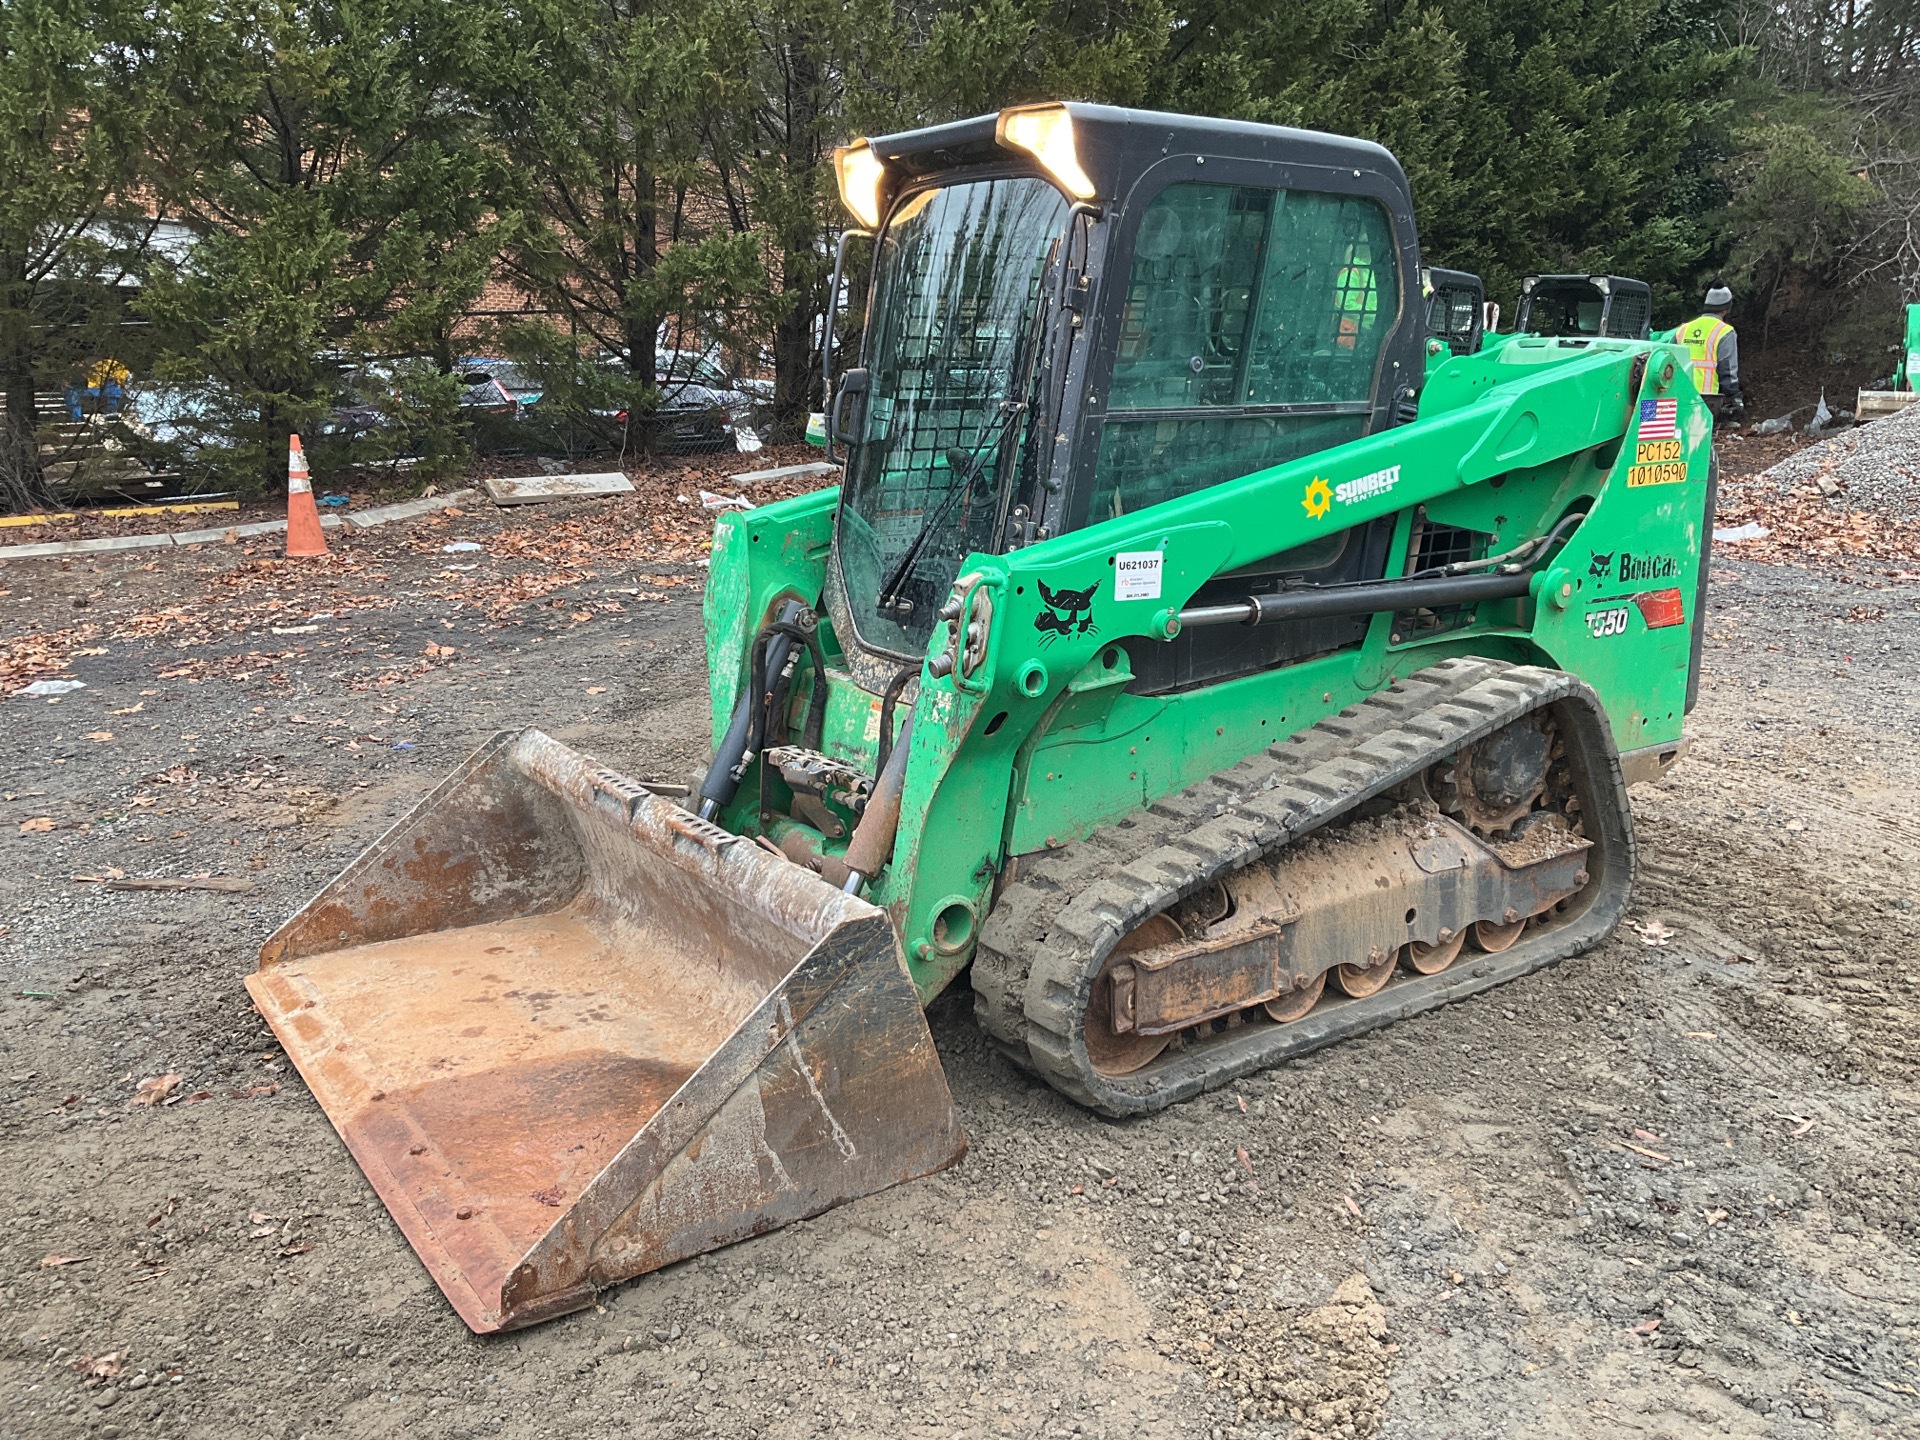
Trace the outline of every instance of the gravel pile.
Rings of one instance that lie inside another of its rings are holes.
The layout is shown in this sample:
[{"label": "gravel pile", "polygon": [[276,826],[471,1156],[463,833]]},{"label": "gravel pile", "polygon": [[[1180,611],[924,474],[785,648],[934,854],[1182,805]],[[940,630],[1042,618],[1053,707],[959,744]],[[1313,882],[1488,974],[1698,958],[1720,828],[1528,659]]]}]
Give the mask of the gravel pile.
[{"label": "gravel pile", "polygon": [[1920,519],[1920,403],[1896,414],[1840,433],[1800,450],[1757,476],[1784,494],[1802,486],[1814,486],[1834,509],[1861,510],[1890,519]]}]

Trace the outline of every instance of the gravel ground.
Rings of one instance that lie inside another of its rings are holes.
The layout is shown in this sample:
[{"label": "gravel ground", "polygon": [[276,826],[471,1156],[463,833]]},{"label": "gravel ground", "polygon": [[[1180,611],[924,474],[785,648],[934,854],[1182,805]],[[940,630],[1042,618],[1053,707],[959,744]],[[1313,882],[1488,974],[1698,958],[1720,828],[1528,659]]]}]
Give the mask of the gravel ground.
[{"label": "gravel ground", "polygon": [[1920,404],[1893,415],[1825,437],[1798,450],[1763,472],[1759,479],[1785,494],[1802,485],[1814,485],[1834,509],[1862,510],[1888,518],[1908,519],[1920,514]]},{"label": "gravel ground", "polygon": [[[316,581],[244,546],[4,571],[7,629],[27,655],[65,657],[90,688],[58,700],[5,700],[12,745],[0,760],[0,1104],[0,1433],[25,1436],[760,1436],[1465,1437],[1920,1436],[1920,1015],[1912,870],[1920,857],[1920,692],[1906,683],[1920,646],[1920,591],[1893,583],[1867,608],[1843,575],[1720,559],[1696,751],[1664,785],[1636,793],[1644,872],[1631,927],[1588,957],[1136,1123],[1097,1121],[992,1056],[957,994],[931,1014],[973,1151],[956,1169],[606,1292],[599,1307],[517,1335],[475,1340],[443,1303],[240,988],[260,939],[490,731],[531,722],[638,775],[680,775],[703,757],[706,723],[695,557],[670,547],[560,565],[529,521],[442,516],[423,533],[351,535]],[[244,876],[248,892],[111,892],[72,875]],[[172,1105],[130,1105],[142,1079],[179,1074]],[[604,536],[586,506],[537,522]]]}]

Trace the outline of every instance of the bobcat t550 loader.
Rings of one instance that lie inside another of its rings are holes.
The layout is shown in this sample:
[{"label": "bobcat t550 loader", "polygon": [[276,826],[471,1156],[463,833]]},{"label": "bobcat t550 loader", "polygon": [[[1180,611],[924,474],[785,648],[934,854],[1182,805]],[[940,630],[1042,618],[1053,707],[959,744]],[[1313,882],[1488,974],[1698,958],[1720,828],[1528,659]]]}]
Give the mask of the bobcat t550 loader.
[{"label": "bobcat t550 loader", "polygon": [[1101,1115],[1142,1115],[1284,1059],[1507,982],[1591,948],[1621,919],[1635,868],[1626,781],[1660,772],[1678,752],[1698,666],[1712,480],[1708,418],[1673,349],[1636,340],[1524,336],[1432,367],[1411,196],[1394,157],[1371,143],[1264,126],[1056,103],[856,143],[837,155],[843,198],[872,251],[863,347],[830,407],[843,484],[718,520],[706,607],[716,757],[696,797],[679,805],[531,729],[493,739],[266,943],[251,993],[458,1313],[477,1331],[515,1327],[589,1303],[597,1288],[955,1163],[965,1143],[921,1007],[955,982],[970,985],[980,1027],[1017,1063]]}]

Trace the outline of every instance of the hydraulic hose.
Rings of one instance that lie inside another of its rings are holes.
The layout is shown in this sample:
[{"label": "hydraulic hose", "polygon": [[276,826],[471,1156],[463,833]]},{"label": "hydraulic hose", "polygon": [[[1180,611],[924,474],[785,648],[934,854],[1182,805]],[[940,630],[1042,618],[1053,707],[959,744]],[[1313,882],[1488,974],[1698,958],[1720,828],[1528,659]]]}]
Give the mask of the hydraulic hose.
[{"label": "hydraulic hose", "polygon": [[785,672],[785,663],[777,670],[761,658],[769,654],[772,642],[781,636],[805,646],[813,666],[813,681],[802,731],[802,745],[818,751],[823,739],[827,686],[824,652],[813,627],[777,618],[755,639],[749,671],[754,680],[749,699],[756,719],[752,748],[754,755],[766,749],[779,699],[790,687],[776,685],[777,677]]},{"label": "hydraulic hose", "polygon": [[884,772],[894,745],[893,720],[898,701],[906,685],[919,676],[921,665],[915,664],[901,668],[889,680],[882,694],[878,722],[878,742],[875,763],[875,776]]},{"label": "hydraulic hose", "polygon": [[[756,688],[752,683],[737,699],[727,728],[699,791],[699,817],[710,820],[735,799],[746,767],[743,763],[757,712],[753,697]],[[767,645],[758,669],[761,693],[774,686],[790,657],[794,640],[783,632]],[[784,601],[776,616],[775,624],[794,621],[804,608],[798,601]]]}]

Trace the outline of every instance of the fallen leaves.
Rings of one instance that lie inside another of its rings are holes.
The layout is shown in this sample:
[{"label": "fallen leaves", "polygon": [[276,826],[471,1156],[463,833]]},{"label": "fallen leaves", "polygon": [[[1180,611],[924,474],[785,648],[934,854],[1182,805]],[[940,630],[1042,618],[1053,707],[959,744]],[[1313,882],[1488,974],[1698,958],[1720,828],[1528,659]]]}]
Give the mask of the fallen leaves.
[{"label": "fallen leaves", "polygon": [[1854,510],[1843,510],[1830,503],[1841,490],[1826,491],[1818,482],[1798,484],[1783,492],[1775,482],[1755,477],[1751,482],[1723,482],[1715,518],[1716,528],[1727,528],[1754,521],[1765,526],[1768,533],[1731,548],[1742,559],[1805,565],[1810,562],[1867,559],[1898,562],[1910,560],[1920,553],[1920,525],[1913,520],[1893,519]]},{"label": "fallen leaves", "polygon": [[45,1256],[40,1262],[40,1268],[60,1268],[74,1264],[82,1263],[90,1257],[65,1255],[55,1253]]},{"label": "fallen leaves", "polygon": [[89,1386],[97,1386],[120,1375],[124,1367],[125,1352],[112,1352],[101,1356],[79,1355],[67,1361],[69,1368],[82,1375]]},{"label": "fallen leaves", "polygon": [[109,713],[115,716],[127,716],[141,713],[144,709],[144,701],[139,701],[131,706],[112,710]]},{"label": "fallen leaves", "polygon": [[98,730],[92,732],[88,732],[82,737],[95,743],[104,743],[111,742],[116,738],[114,732],[107,730]]},{"label": "fallen leaves", "polygon": [[55,821],[50,817],[42,816],[32,818],[20,823],[19,828],[19,833],[26,834],[51,832],[55,827]]},{"label": "fallen leaves", "polygon": [[420,653],[430,658],[438,659],[451,658],[457,654],[456,648],[429,641]]},{"label": "fallen leaves", "polygon": [[85,625],[71,629],[0,639],[0,691],[10,693],[35,680],[54,678],[68,669],[72,658],[101,633],[99,625]]},{"label": "fallen leaves", "polygon": [[234,1098],[244,1099],[261,1098],[277,1094],[281,1088],[279,1082],[275,1081],[254,1085],[239,1091],[234,1092]]},{"label": "fallen leaves", "polygon": [[172,1073],[145,1079],[140,1082],[133,1097],[127,1102],[131,1106],[156,1106],[167,1100],[182,1082],[183,1076]]},{"label": "fallen leaves", "polygon": [[1652,947],[1667,945],[1677,933],[1657,919],[1651,919],[1641,924],[1630,924],[1630,927],[1645,945]]},{"label": "fallen leaves", "polygon": [[1346,1207],[1353,1217],[1357,1219],[1364,1219],[1364,1212],[1356,1200],[1350,1194],[1342,1197]]},{"label": "fallen leaves", "polygon": [[1628,1141],[1621,1141],[1621,1146],[1627,1150],[1648,1159],[1663,1163],[1674,1163],[1671,1156]]}]

